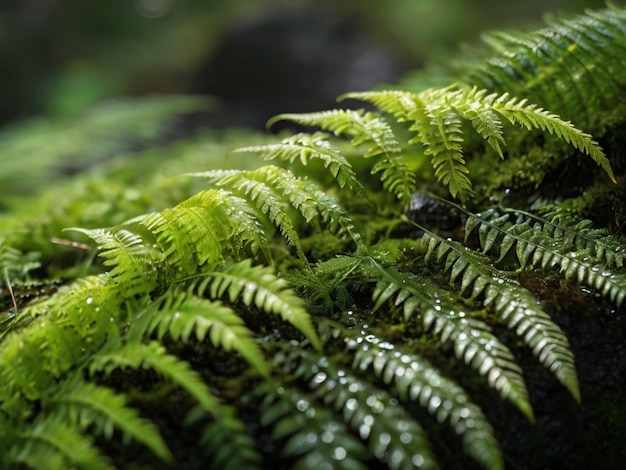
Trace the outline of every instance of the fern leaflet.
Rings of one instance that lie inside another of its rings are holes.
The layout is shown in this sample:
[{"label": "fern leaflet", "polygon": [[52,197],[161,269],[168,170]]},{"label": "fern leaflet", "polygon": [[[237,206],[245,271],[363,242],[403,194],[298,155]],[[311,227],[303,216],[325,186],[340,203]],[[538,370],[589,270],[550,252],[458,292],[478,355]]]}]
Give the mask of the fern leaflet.
[{"label": "fern leaflet", "polygon": [[68,382],[57,394],[45,400],[44,404],[53,407],[51,416],[62,417],[65,421],[73,422],[83,430],[93,425],[96,433],[103,434],[106,439],[112,439],[115,427],[123,432],[125,442],[132,438],[150,448],[155,455],[165,462],[173,462],[173,457],[154,424],[141,418],[136,410],[127,406],[124,397],[107,388],[89,383],[75,380]]},{"label": "fern leaflet", "polygon": [[341,412],[345,423],[367,443],[370,451],[375,457],[384,462],[393,470],[418,467],[426,469],[438,467],[429,442],[422,428],[407,412],[404,408],[394,403],[390,394],[347,370],[339,369],[326,358],[300,351],[297,355],[302,359],[294,375],[307,381],[311,389],[320,400]]},{"label": "fern leaflet", "polygon": [[299,330],[311,343],[317,349],[321,349],[321,345],[311,321],[310,317],[304,306],[304,301],[288,288],[287,282],[275,275],[271,268],[262,266],[252,266],[251,260],[247,259],[238,263],[231,265],[220,271],[206,273],[206,279],[199,283],[196,289],[200,293],[208,291],[212,299],[220,299],[226,294],[231,303],[239,300],[249,307],[253,305],[266,312],[276,314]]},{"label": "fern leaflet", "polygon": [[350,164],[340,152],[328,142],[326,133],[316,133],[311,135],[300,133],[285,139],[279,144],[239,148],[236,152],[248,152],[257,153],[265,160],[279,159],[293,163],[298,159],[304,167],[310,159],[320,159],[336,180],[340,188],[347,186],[359,197],[363,197],[365,192]]},{"label": "fern leaflet", "polygon": [[402,149],[391,128],[382,117],[370,112],[350,110],[332,110],[313,113],[301,114],[282,114],[275,117],[268,122],[268,126],[280,120],[289,120],[307,126],[317,126],[338,136],[350,138],[353,146],[368,144],[368,148],[364,153],[362,158],[381,157],[379,161],[372,169],[372,175],[382,171],[381,179],[384,188],[395,195],[401,201],[408,202],[414,190],[416,182],[415,174],[409,167],[402,155]]},{"label": "fern leaflet", "polygon": [[571,393],[576,400],[580,402],[580,392],[573,356],[564,333],[540,307],[533,295],[517,283],[503,276],[491,267],[489,261],[484,255],[465,248],[457,242],[443,239],[432,233],[426,231],[421,240],[426,260],[433,256],[444,265],[444,269],[450,274],[450,283],[460,280],[460,292],[468,292],[473,298],[484,294],[484,304],[493,306],[496,312],[511,331],[518,335],[545,367],[554,373],[557,378]]},{"label": "fern leaflet", "polygon": [[558,267],[567,279],[573,278],[594,288],[617,305],[621,305],[626,297],[626,275],[612,271],[608,267],[595,263],[595,259],[591,257],[586,249],[579,250],[556,232],[556,236],[550,236],[550,230],[544,231],[542,225],[537,223],[532,226],[525,223],[517,224],[510,222],[510,213],[501,215],[496,211],[492,210],[470,216],[466,223],[466,238],[478,227],[479,242],[484,252],[496,251],[500,261],[510,254],[516,258],[522,268],[530,264],[541,268]]},{"label": "fern leaflet", "polygon": [[498,469],[503,468],[503,460],[491,426],[478,406],[474,404],[468,394],[453,381],[444,376],[433,366],[417,355],[404,353],[391,344],[369,334],[347,341],[348,350],[355,350],[353,365],[356,369],[363,371],[370,370],[386,384],[394,384],[400,400],[417,402],[441,423],[447,422],[462,439],[464,450],[485,468]]},{"label": "fern leaflet", "polygon": [[157,332],[157,336],[160,340],[168,333],[175,340],[187,342],[192,334],[201,342],[208,336],[214,346],[221,347],[227,351],[235,350],[243,356],[262,376],[269,377],[269,371],[259,347],[252,338],[252,332],[246,328],[242,319],[231,309],[217,301],[213,302],[193,296],[182,296],[171,298],[171,293],[164,302],[155,304],[142,314],[139,321],[144,325],[134,323],[134,328],[138,328],[140,332],[145,329],[145,333]]},{"label": "fern leaflet", "polygon": [[394,115],[399,122],[408,121],[412,123],[410,129],[416,132],[415,142],[421,143],[426,149],[426,153],[431,155],[436,177],[446,185],[453,196],[465,200],[471,191],[471,183],[467,176],[468,172],[463,155],[463,135],[460,118],[469,119],[476,130],[498,154],[502,156],[501,145],[505,143],[498,114],[504,117],[513,124],[530,130],[536,128],[546,131],[565,141],[589,156],[606,171],[614,183],[615,178],[608,160],[599,146],[589,135],[577,129],[569,122],[561,120],[559,117],[523,100],[512,98],[506,93],[500,95],[475,88],[451,87],[430,89],[417,93],[401,91],[381,91],[349,93],[343,97],[358,99],[370,102],[381,109]]},{"label": "fern leaflet", "polygon": [[462,307],[441,297],[431,285],[425,282],[418,284],[415,279],[392,268],[385,267],[372,260],[369,267],[372,277],[378,280],[371,298],[375,303],[374,310],[378,309],[382,304],[395,298],[394,305],[403,307],[405,320],[419,312],[426,331],[432,331],[444,343],[449,342],[453,344],[456,357],[487,377],[489,384],[513,404],[530,420],[534,420],[532,409],[529,402],[527,390],[520,369],[509,349],[494,336],[488,325],[478,320],[467,317]]}]

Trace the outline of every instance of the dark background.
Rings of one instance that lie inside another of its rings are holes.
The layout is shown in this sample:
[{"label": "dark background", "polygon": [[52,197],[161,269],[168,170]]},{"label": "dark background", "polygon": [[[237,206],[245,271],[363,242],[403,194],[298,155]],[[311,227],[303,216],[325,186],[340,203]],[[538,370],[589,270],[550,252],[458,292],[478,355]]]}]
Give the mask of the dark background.
[{"label": "dark background", "polygon": [[336,96],[344,92],[372,88],[375,84],[396,82],[407,70],[421,67],[426,62],[456,50],[462,42],[477,43],[481,32],[492,29],[525,29],[539,26],[545,12],[582,12],[585,7],[604,7],[602,0],[525,0],[517,3],[498,0],[350,0],[339,1],[167,0],[3,0],[0,4],[0,124],[34,115],[58,116],[72,114],[109,97],[161,93],[188,93],[211,94],[221,98],[224,111],[218,126],[246,125],[257,126],[275,113],[311,111],[331,107]]}]

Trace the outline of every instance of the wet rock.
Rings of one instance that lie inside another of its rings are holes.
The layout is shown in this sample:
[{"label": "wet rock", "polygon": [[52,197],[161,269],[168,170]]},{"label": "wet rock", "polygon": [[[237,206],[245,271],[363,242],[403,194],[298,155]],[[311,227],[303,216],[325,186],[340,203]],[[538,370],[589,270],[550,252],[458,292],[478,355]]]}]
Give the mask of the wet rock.
[{"label": "wet rock", "polygon": [[345,92],[370,89],[378,84],[393,81],[404,71],[406,61],[397,51],[370,38],[357,21],[345,15],[316,6],[303,8],[287,7],[283,5],[248,13],[233,23],[214,54],[200,70],[195,79],[194,92],[211,94],[223,101],[223,110],[214,124],[222,127],[235,126],[247,126],[263,128],[267,119],[277,114],[287,112],[308,112],[336,107],[336,97]]}]

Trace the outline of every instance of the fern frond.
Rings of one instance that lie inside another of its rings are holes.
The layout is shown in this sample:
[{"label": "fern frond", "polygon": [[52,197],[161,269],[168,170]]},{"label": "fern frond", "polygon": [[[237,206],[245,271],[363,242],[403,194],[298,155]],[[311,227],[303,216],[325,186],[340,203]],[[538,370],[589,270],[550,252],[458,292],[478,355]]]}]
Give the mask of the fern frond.
[{"label": "fern frond", "polygon": [[147,344],[132,342],[115,349],[104,351],[93,356],[88,367],[90,375],[100,371],[109,376],[116,369],[125,367],[151,369],[189,393],[206,411],[210,413],[221,406],[218,399],[213,395],[197,373],[193,371],[187,363],[167,353],[164,347],[155,340]]},{"label": "fern frond", "polygon": [[391,128],[383,118],[373,113],[362,110],[332,110],[305,114],[282,114],[272,118],[268,123],[268,127],[280,120],[287,120],[307,126],[317,126],[338,136],[350,138],[353,146],[364,144],[369,145],[362,158],[381,157],[379,161],[372,169],[372,175],[382,171],[381,179],[384,188],[395,195],[401,201],[408,202],[415,188],[416,180],[415,174],[407,164],[402,154],[402,149]]},{"label": "fern frond", "polygon": [[495,91],[508,91],[515,95],[525,97],[587,129],[595,131],[600,130],[613,118],[608,110],[623,104],[624,73],[626,69],[623,54],[626,49],[626,33],[622,25],[626,17],[624,8],[610,8],[598,11],[590,10],[584,14],[571,18],[557,18],[549,21],[549,27],[532,32],[520,34],[497,32],[486,36],[485,40],[497,55],[469,72],[468,81],[481,87],[485,87]]},{"label": "fern frond", "polygon": [[[5,449],[0,456],[0,462],[4,462],[3,467],[10,468],[19,463],[35,466],[32,468],[55,468],[59,470],[70,468],[77,468],[99,470],[113,470],[114,468],[108,460],[101,456],[95,447],[90,437],[83,435],[74,428],[51,419],[42,419],[32,424],[25,430],[18,431],[15,435],[15,443],[12,447]],[[43,467],[37,466],[44,463]]]},{"label": "fern frond", "polygon": [[220,271],[205,273],[206,277],[196,288],[198,292],[208,291],[212,299],[220,299],[226,294],[230,302],[240,301],[247,306],[254,306],[268,313],[276,314],[299,330],[311,343],[317,349],[321,349],[321,345],[311,321],[310,317],[304,306],[304,301],[288,288],[287,282],[274,274],[271,268],[263,266],[252,266],[251,260],[248,259],[227,267]]},{"label": "fern frond", "polygon": [[257,218],[256,213],[246,200],[226,191],[220,189],[215,192],[210,190],[197,193],[181,204],[190,207],[197,206],[206,208],[211,225],[222,216],[227,220],[225,231],[229,236],[227,240],[221,239],[222,250],[230,250],[235,256],[239,255],[239,250],[244,246],[249,245],[253,255],[262,252],[267,261],[271,261],[272,257],[269,244],[264,227]]},{"label": "fern frond", "polygon": [[372,299],[375,303],[374,310],[380,308],[384,302],[393,301],[396,306],[402,305],[406,321],[418,312],[426,331],[431,331],[444,343],[451,342],[454,347],[455,356],[487,378],[489,385],[499,392],[502,397],[510,401],[530,420],[534,420],[533,414],[521,370],[509,349],[496,338],[487,324],[477,319],[467,318],[463,306],[442,298],[433,286],[425,282],[418,284],[413,277],[384,266],[372,260],[370,267],[372,277],[377,280]]},{"label": "fern frond", "polygon": [[473,298],[483,295],[485,305],[492,306],[510,331],[514,332],[527,345],[542,364],[554,374],[557,378],[570,392],[575,399],[580,403],[580,392],[573,355],[566,337],[563,332],[540,307],[533,295],[527,290],[512,280],[508,279],[492,267],[490,261],[486,256],[466,248],[457,242],[444,239],[426,230],[421,241],[426,260],[434,256],[439,263],[443,263],[445,271],[449,273],[451,284],[460,280],[460,291],[468,293]]},{"label": "fern frond", "polygon": [[330,409],[317,405],[313,398],[292,388],[283,387],[273,384],[273,389],[268,391],[266,386],[261,392],[266,392],[261,407],[261,425],[272,428],[271,439],[281,443],[280,450],[283,457],[296,459],[291,468],[302,470],[314,468],[323,468],[364,470],[368,467],[363,463],[368,453],[362,442],[350,433],[346,425],[335,417]]},{"label": "fern frond", "polygon": [[562,241],[563,245],[570,245],[578,250],[583,249],[597,263],[605,264],[612,269],[619,269],[623,267],[626,259],[626,251],[620,238],[609,234],[607,230],[593,228],[592,220],[574,218],[558,209],[546,214],[546,218],[527,212],[518,210],[508,210],[503,211],[516,216],[516,223],[525,223],[532,225],[539,223],[545,233],[554,238]]},{"label": "fern frond", "polygon": [[88,428],[93,429],[96,434],[102,434],[109,441],[113,436],[115,428],[122,431],[124,442],[133,439],[145,445],[164,462],[172,463],[174,459],[154,424],[140,417],[135,409],[127,406],[124,397],[105,387],[75,380],[67,383],[54,395],[44,401],[44,407],[53,407],[49,416],[72,424],[84,430]]},{"label": "fern frond", "polygon": [[439,370],[424,359],[416,355],[402,352],[393,345],[369,334],[347,341],[347,348],[354,351],[353,367],[361,371],[371,371],[387,385],[394,385],[401,400],[417,402],[441,423],[447,422],[462,439],[464,451],[478,462],[485,468],[496,469],[503,468],[503,459],[491,426],[480,409],[463,389],[453,381],[441,374]]},{"label": "fern frond", "polygon": [[[212,468],[219,468],[225,470],[257,469],[262,470],[261,457],[243,421],[237,417],[234,408],[223,405],[216,419],[207,425],[201,435],[199,443],[202,447],[203,454],[207,455],[207,465]],[[189,425],[204,417],[205,414],[201,408],[196,408],[189,413],[185,420],[185,425]]]},{"label": "fern frond", "polygon": [[153,248],[150,243],[145,243],[141,236],[125,228],[111,229],[91,229],[73,228],[69,230],[83,233],[93,239],[97,244],[100,251],[100,256],[105,259],[104,266],[113,266],[109,274],[116,283],[123,286],[129,297],[135,295],[147,293],[156,287],[157,279],[157,267],[161,259],[161,253]]},{"label": "fern frond", "polygon": [[426,469],[438,467],[429,442],[423,429],[407,412],[404,408],[394,403],[390,394],[347,370],[337,368],[327,358],[311,355],[301,351],[299,355],[303,360],[293,375],[309,382],[309,386],[319,399],[341,412],[345,423],[367,443],[370,451],[375,457],[384,462],[393,470],[418,467]]},{"label": "fern frond", "polygon": [[210,190],[201,192],[181,203],[175,207],[134,219],[132,222],[141,224],[153,233],[167,260],[169,268],[175,272],[174,276],[185,276],[195,273],[199,267],[206,263],[213,265],[221,265],[224,261],[223,249],[230,246],[229,242],[238,230],[233,226],[228,206],[224,201],[228,199],[228,193],[215,190]]},{"label": "fern frond", "polygon": [[512,123],[520,125],[530,130],[536,128],[550,133],[570,144],[576,149],[589,156],[605,171],[613,183],[617,183],[609,161],[596,141],[592,140],[590,135],[579,130],[570,121],[564,121],[556,115],[538,107],[534,104],[527,104],[527,99],[512,98],[505,93],[498,97],[494,95],[492,105],[494,110],[501,114]]},{"label": "fern frond", "polygon": [[[313,181],[298,178],[287,170],[274,166],[265,166],[253,171],[232,171],[224,172],[220,170],[188,174],[191,176],[205,178],[217,185],[241,192],[243,197],[251,199],[262,214],[268,214],[271,222],[275,223],[287,240],[295,246],[299,246],[299,241],[293,229],[294,223],[289,216],[288,209],[291,206],[299,212],[307,223],[311,224],[316,230],[320,230],[320,221],[326,223],[329,229],[338,234],[347,233],[357,245],[362,246],[361,237],[350,218],[340,206],[335,198],[319,188]],[[299,256],[304,257],[302,252]]]},{"label": "fern frond", "polygon": [[0,346],[0,377],[5,385],[0,390],[0,408],[12,414],[16,411],[8,410],[17,404],[13,400],[36,400],[46,395],[54,386],[58,377],[72,368],[83,357],[82,338],[72,328],[64,328],[42,317],[35,320],[26,328],[18,333],[14,332],[7,336]]},{"label": "fern frond", "polygon": [[490,210],[480,214],[474,214],[466,221],[466,238],[478,227],[479,242],[485,254],[494,250],[501,261],[509,253],[516,258],[522,269],[528,265],[544,268],[558,268],[564,275],[566,279],[573,278],[593,288],[619,306],[626,297],[626,275],[612,271],[608,267],[596,263],[594,258],[590,257],[586,249],[577,250],[575,246],[558,236],[553,237],[538,222],[532,226],[525,223],[513,224],[510,220],[509,214],[500,215],[497,211]]},{"label": "fern frond", "polygon": [[359,197],[365,197],[365,191],[350,164],[340,152],[340,150],[332,146],[328,140],[327,134],[321,133],[307,134],[301,133],[289,137],[283,140],[278,144],[245,147],[236,150],[236,152],[258,153],[262,159],[267,160],[279,159],[293,164],[297,159],[305,167],[310,159],[320,159],[336,181],[340,188],[347,187]]},{"label": "fern frond", "polygon": [[471,192],[471,183],[467,176],[469,172],[463,157],[463,135],[460,118],[468,119],[477,131],[498,154],[502,156],[501,145],[505,144],[499,114],[515,125],[531,130],[540,129],[556,136],[592,158],[608,175],[614,183],[615,178],[609,162],[602,150],[590,135],[579,130],[569,122],[522,99],[512,98],[506,93],[500,95],[476,88],[451,87],[430,89],[417,93],[402,91],[380,91],[349,93],[342,97],[368,101],[384,111],[391,113],[401,122],[408,121],[412,123],[410,129],[417,133],[413,141],[424,145],[427,155],[432,155],[431,159],[437,179],[446,185],[453,197],[465,200]]},{"label": "fern frond", "polygon": [[123,294],[124,288],[113,281],[107,273],[98,275],[81,278],[69,285],[61,287],[54,296],[29,306],[19,314],[23,317],[37,318],[45,315],[52,322],[60,326],[73,328],[82,339],[82,346],[86,352],[103,344],[107,339],[112,340],[119,335],[116,325],[111,322],[111,318],[119,318],[121,314],[121,305],[126,300]]},{"label": "fern frond", "polygon": [[291,205],[288,199],[268,179],[267,171],[274,175],[280,171],[279,167],[265,167],[263,171],[241,171],[230,174],[217,182],[218,186],[227,188],[232,191],[239,191],[242,196],[252,201],[261,214],[266,214],[271,223],[275,225],[289,244],[293,245],[301,260],[306,262],[306,258],[303,252],[299,235],[289,210]]},{"label": "fern frond", "polygon": [[269,377],[269,371],[260,349],[252,337],[252,332],[246,328],[242,319],[231,309],[217,301],[213,302],[193,296],[187,295],[170,299],[166,297],[166,302],[156,303],[141,315],[140,321],[145,321],[144,325],[134,323],[133,327],[144,331],[140,335],[149,334],[155,331],[159,340],[168,334],[176,341],[188,342],[192,334],[201,342],[208,336],[212,344],[216,347],[220,347],[227,351],[235,350],[247,360],[249,364],[265,377]]}]

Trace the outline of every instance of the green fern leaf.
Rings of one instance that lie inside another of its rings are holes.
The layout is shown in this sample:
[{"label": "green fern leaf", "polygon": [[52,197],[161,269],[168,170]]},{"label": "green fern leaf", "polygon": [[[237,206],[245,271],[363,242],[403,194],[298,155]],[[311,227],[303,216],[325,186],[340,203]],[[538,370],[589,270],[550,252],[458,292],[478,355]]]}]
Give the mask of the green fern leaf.
[{"label": "green fern leaf", "polygon": [[602,150],[590,135],[579,130],[569,122],[522,99],[512,98],[506,93],[499,95],[495,93],[487,95],[487,91],[476,88],[459,88],[452,87],[430,89],[417,93],[398,91],[362,92],[345,94],[343,98],[353,98],[370,102],[379,108],[394,115],[399,122],[408,121],[412,123],[410,130],[417,132],[413,142],[419,142],[425,147],[427,155],[431,155],[436,178],[446,185],[453,196],[465,201],[471,191],[471,183],[467,176],[468,172],[463,155],[463,135],[460,118],[469,119],[476,130],[498,154],[502,156],[501,146],[504,142],[501,123],[496,114],[501,115],[513,124],[528,129],[540,129],[556,136],[588,155],[605,170],[614,183],[615,178],[609,162]]},{"label": "green fern leaf", "polygon": [[0,408],[13,415],[9,408],[14,406],[13,397],[20,399],[36,400],[46,395],[54,386],[58,377],[72,368],[83,358],[82,342],[80,337],[72,328],[64,328],[43,318],[39,318],[18,334],[14,332],[5,339],[0,346],[0,376],[5,385],[0,390]]},{"label": "green fern leaf", "polygon": [[[310,224],[317,230],[321,230],[320,221],[326,223],[329,229],[339,235],[346,233],[352,238],[357,245],[362,246],[362,240],[352,221],[333,196],[326,193],[311,181],[298,178],[287,170],[274,166],[266,166],[250,172],[234,171],[225,172],[220,170],[188,174],[191,176],[207,178],[216,185],[229,187],[252,199],[263,214],[268,213],[272,222],[285,222],[286,228],[277,224],[288,240],[292,237],[292,244],[300,242],[293,230],[293,223],[288,216],[289,205],[299,211],[306,222]],[[270,195],[260,197],[258,193],[266,193]],[[300,251],[300,257],[305,257]]]},{"label": "green fern leaf", "polygon": [[261,408],[261,424],[267,427],[272,426],[271,440],[281,443],[280,449],[283,456],[297,459],[291,468],[302,470],[314,468],[333,468],[351,470],[364,470],[368,467],[363,462],[369,454],[361,441],[351,434],[344,423],[336,419],[332,410],[318,405],[313,398],[294,389],[272,385],[272,389],[263,388],[259,391],[265,394]]},{"label": "green fern leaf", "polygon": [[406,321],[418,312],[426,330],[431,331],[444,343],[451,342],[454,347],[455,356],[487,378],[490,385],[519,409],[529,420],[535,421],[521,370],[509,349],[496,338],[486,324],[476,319],[467,318],[463,307],[442,297],[433,286],[425,282],[418,284],[414,278],[372,261],[371,266],[371,274],[377,281],[372,297],[375,303],[374,310],[378,309],[382,304],[395,298],[394,305],[403,307]]},{"label": "green fern leaf", "polygon": [[207,288],[212,299],[218,299],[226,294],[231,302],[239,300],[249,307],[253,305],[266,312],[276,314],[299,330],[311,343],[317,349],[321,349],[321,345],[311,321],[310,317],[304,306],[304,301],[288,288],[287,282],[275,275],[271,268],[262,266],[253,266],[249,259],[227,267],[221,271],[206,273],[207,278],[197,288],[198,292],[204,292]]},{"label": "green fern leaf", "polygon": [[440,100],[432,99],[433,95],[429,95],[425,92],[418,95],[409,92],[391,91],[380,92],[368,92],[348,93],[341,98],[352,98],[371,102],[384,111],[392,113],[400,122],[405,121],[413,122],[410,129],[416,132],[416,138],[411,142],[419,142],[425,147],[427,155],[432,155],[432,162],[437,179],[443,182],[448,188],[453,196],[465,200],[471,190],[471,184],[467,176],[468,172],[462,152],[462,146],[463,138],[460,126],[461,122],[453,110],[444,108]]},{"label": "green fern leaf", "polygon": [[517,34],[497,32],[484,37],[497,55],[468,73],[469,82],[492,90],[508,91],[516,95],[525,97],[594,132],[602,129],[613,119],[612,112],[606,112],[621,103],[625,66],[621,55],[626,46],[626,35],[623,28],[624,8],[611,7],[605,10],[590,11],[570,19],[559,18],[548,20],[549,27],[530,33]]},{"label": "green fern leaf", "polygon": [[[544,268],[556,267],[562,272],[566,279],[573,278],[592,287],[617,305],[621,305],[626,297],[626,275],[612,270],[595,262],[586,249],[579,250],[556,232],[556,237],[549,234],[551,230],[544,231],[542,225],[537,223],[532,226],[525,223],[517,224],[510,222],[509,214],[500,215],[497,211],[490,210],[480,214],[475,214],[470,217],[466,225],[466,238],[479,226],[479,240],[485,253],[490,251],[491,247],[496,248],[500,261],[510,253],[516,257],[522,269],[528,265]],[[486,235],[480,235],[480,230]],[[485,245],[486,240],[490,242]]]},{"label": "green fern leaf", "polygon": [[125,443],[131,438],[145,445],[164,462],[172,463],[174,459],[154,424],[140,417],[136,410],[127,406],[124,397],[107,388],[75,380],[66,383],[60,391],[45,401],[45,405],[53,407],[51,416],[60,417],[66,421],[74,424],[84,430],[93,425],[97,434],[103,434],[106,439],[110,440],[113,436],[115,427],[123,432]]},{"label": "green fern leaf", "polygon": [[186,391],[209,413],[220,406],[217,398],[211,394],[205,383],[201,379],[189,366],[186,362],[180,360],[175,356],[168,354],[163,346],[157,342],[153,341],[147,344],[139,343],[128,343],[119,348],[94,355],[89,365],[89,371],[92,375],[100,370],[109,376],[115,369],[124,367],[152,369]]},{"label": "green fern leaf", "polygon": [[214,346],[221,347],[227,351],[235,350],[245,358],[262,376],[269,377],[268,367],[258,346],[252,338],[252,332],[246,328],[242,319],[231,309],[218,302],[213,302],[193,296],[182,296],[169,302],[156,304],[141,316],[148,322],[146,326],[146,333],[151,333],[156,330],[160,340],[168,333],[175,340],[180,340],[188,342],[192,334],[201,342],[208,336]]},{"label": "green fern leaf", "polygon": [[416,180],[415,174],[409,167],[402,155],[402,149],[391,128],[383,118],[373,113],[360,110],[333,110],[313,113],[301,114],[282,114],[275,117],[268,122],[268,127],[280,120],[289,120],[307,126],[317,126],[338,136],[350,138],[354,147],[364,144],[369,145],[362,158],[381,157],[379,161],[372,169],[372,175],[382,171],[381,179],[384,188],[397,196],[401,201],[408,202],[415,188]]},{"label": "green fern leaf", "polygon": [[175,207],[134,219],[132,222],[141,224],[154,234],[157,241],[161,247],[171,269],[183,272],[173,275],[182,276],[191,275],[197,271],[198,267],[208,263],[212,265],[221,265],[224,261],[223,249],[231,246],[229,242],[241,228],[237,229],[233,226],[231,217],[232,211],[227,204],[223,203],[228,200],[228,193],[214,190],[201,192],[181,203]]},{"label": "green fern leaf", "polygon": [[[293,217],[289,215],[290,204],[287,198],[272,185],[267,179],[267,171],[242,171],[234,173],[218,181],[217,185],[241,192],[242,196],[252,201],[261,214],[267,215],[269,219],[280,231],[289,244],[293,245],[301,260],[306,262],[306,258],[303,252],[299,235],[294,223]],[[274,173],[279,171],[279,167],[269,167],[269,171]],[[268,166],[263,169],[268,171]]]},{"label": "green fern leaf", "polygon": [[500,469],[504,467],[501,454],[491,426],[478,406],[474,404],[468,394],[453,381],[442,375],[439,370],[417,355],[404,353],[395,348],[393,344],[381,340],[373,335],[369,334],[347,341],[348,350],[355,350],[353,366],[362,371],[370,370],[387,385],[394,384],[400,400],[417,402],[441,423],[447,422],[462,439],[464,451],[478,462],[485,468]]},{"label": "green fern leaf", "polygon": [[626,252],[623,247],[623,240],[611,235],[604,229],[594,229],[592,221],[585,219],[577,219],[557,209],[546,214],[547,219],[521,210],[511,210],[505,209],[504,213],[511,214],[516,217],[516,223],[525,223],[531,225],[539,223],[545,233],[559,241],[564,245],[570,245],[578,251],[582,249],[599,264],[605,264],[612,269],[619,269],[623,267],[626,256]]},{"label": "green fern leaf", "polygon": [[[222,405],[216,420],[207,425],[200,438],[203,454],[207,455],[207,465],[212,468],[219,468],[225,470],[239,470],[243,468],[252,470],[257,469],[262,470],[261,457],[243,421],[237,417],[234,408],[226,405]],[[198,420],[204,418],[205,414],[201,408],[196,408],[189,413],[185,420],[185,425],[193,424]]]},{"label": "green fern leaf", "polygon": [[485,100],[493,105],[493,109],[508,119],[511,123],[522,125],[529,130],[536,128],[546,131],[560,138],[585,154],[589,155],[607,174],[613,183],[617,183],[609,161],[603,151],[590,135],[581,131],[568,121],[564,121],[554,114],[546,111],[534,104],[527,104],[527,100],[514,98],[505,93],[499,97],[492,95]]},{"label": "green fern leaf", "polygon": [[430,232],[426,231],[421,240],[422,246],[427,260],[434,254],[438,262],[444,262],[446,272],[450,272],[450,283],[461,280],[460,292],[468,292],[473,299],[483,294],[485,306],[492,305],[509,330],[518,335],[545,367],[550,370],[569,391],[576,400],[580,403],[580,393],[573,355],[566,337],[562,330],[542,310],[532,294],[514,281],[505,277],[492,267],[487,257],[464,247],[457,242],[443,239]]},{"label": "green fern leaf", "polygon": [[128,297],[149,292],[156,287],[157,280],[156,265],[160,262],[161,253],[145,242],[141,236],[124,228],[114,229],[94,229],[90,230],[79,228],[72,228],[71,230],[86,234],[96,242],[100,251],[100,256],[105,259],[104,265],[113,267],[110,272],[110,276],[118,285],[123,285]]},{"label": "green fern leaf", "polygon": [[300,133],[285,139],[279,144],[246,147],[236,150],[236,152],[243,152],[258,153],[262,159],[267,160],[277,159],[287,161],[293,164],[297,159],[305,167],[310,159],[320,159],[335,179],[340,188],[347,186],[359,197],[364,197],[365,192],[350,164],[340,152],[328,142],[326,133],[316,133],[311,135]]},{"label": "green fern leaf", "polygon": [[345,423],[364,440],[368,441],[368,448],[375,457],[384,462],[393,470],[408,468],[438,468],[428,440],[421,426],[400,406],[393,403],[392,396],[387,392],[376,387],[346,370],[339,369],[324,357],[313,356],[300,351],[301,363],[294,375],[308,381],[310,387],[319,399],[342,413]]},{"label": "green fern leaf", "polygon": [[0,457],[0,461],[4,461],[7,468],[13,467],[15,463],[31,463],[42,462],[45,458],[49,459],[44,468],[54,468],[49,464],[64,465],[57,468],[78,468],[98,470],[111,470],[115,468],[97,452],[90,437],[83,435],[73,428],[57,421],[44,419],[36,421],[26,430],[19,431],[16,436],[17,443],[12,447],[6,449]]}]

